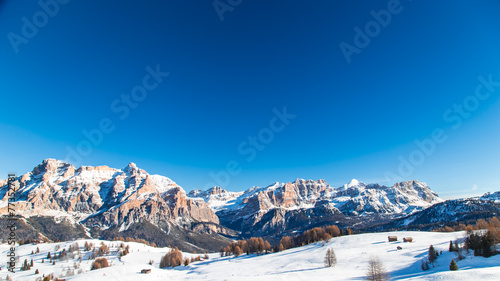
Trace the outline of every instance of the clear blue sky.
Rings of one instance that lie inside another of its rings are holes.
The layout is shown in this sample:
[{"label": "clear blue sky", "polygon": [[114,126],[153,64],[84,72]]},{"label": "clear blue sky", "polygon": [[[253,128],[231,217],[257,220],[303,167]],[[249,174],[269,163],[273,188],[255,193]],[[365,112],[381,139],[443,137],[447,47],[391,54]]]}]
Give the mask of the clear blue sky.
[{"label": "clear blue sky", "polygon": [[[91,146],[91,152],[69,158],[76,165],[107,165],[121,169],[131,161],[151,173],[168,176],[188,190],[220,183],[228,190],[243,190],[255,185],[264,186],[276,181],[292,181],[297,178],[326,179],[332,186],[339,186],[354,178],[367,182],[391,184],[400,179],[416,179],[426,182],[443,197],[450,198],[500,190],[500,86],[494,82],[481,84],[478,77],[500,82],[500,2],[491,0],[447,3],[431,1],[349,1],[229,1],[237,5],[231,8],[226,0],[218,2],[219,15],[212,1],[72,1],[66,4],[48,5],[45,9],[34,1],[0,0],[0,176],[6,178],[8,172],[25,173],[46,158],[67,159],[68,147],[75,150],[89,141],[82,131],[101,130],[100,123],[114,128]],[[434,129],[441,129],[444,135],[431,151],[424,151],[415,144],[416,140],[431,139]],[[136,102],[125,103],[121,95],[139,94],[145,78],[150,90]],[[391,20],[381,13],[382,26],[371,12],[386,10],[390,6]],[[346,59],[341,48],[342,42],[358,49]],[[294,119],[276,119],[273,109],[282,112],[284,107]],[[158,65],[160,73],[158,81],[148,76]],[[228,163],[239,171],[226,178]],[[412,157],[415,165],[397,170]],[[257,136],[257,144],[250,144],[248,136]],[[465,103],[461,113],[453,106]],[[357,35],[357,28],[372,35]],[[480,99],[474,96],[479,85]]]}]

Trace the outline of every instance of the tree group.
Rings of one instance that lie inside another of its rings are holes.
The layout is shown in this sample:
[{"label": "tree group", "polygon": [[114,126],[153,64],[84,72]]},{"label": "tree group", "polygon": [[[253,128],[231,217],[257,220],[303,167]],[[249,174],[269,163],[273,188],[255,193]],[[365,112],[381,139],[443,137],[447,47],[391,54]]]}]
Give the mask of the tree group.
[{"label": "tree group", "polygon": [[183,259],[181,251],[180,252],[176,246],[175,248],[170,250],[168,253],[163,256],[160,262],[160,268],[173,267],[179,266],[183,263]]}]

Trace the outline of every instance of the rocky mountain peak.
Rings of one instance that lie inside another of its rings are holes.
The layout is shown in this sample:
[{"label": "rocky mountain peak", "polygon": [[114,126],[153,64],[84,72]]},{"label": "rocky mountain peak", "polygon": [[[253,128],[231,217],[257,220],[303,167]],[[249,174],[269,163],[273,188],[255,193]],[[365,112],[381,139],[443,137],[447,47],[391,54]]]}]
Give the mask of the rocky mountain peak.
[{"label": "rocky mountain peak", "polygon": [[33,169],[32,174],[35,175],[39,175],[43,173],[49,172],[50,173],[57,173],[58,170],[70,167],[71,166],[72,167],[73,165],[54,159],[49,159],[42,160],[42,163],[38,165]]},{"label": "rocky mountain peak", "polygon": [[227,191],[219,186],[217,186],[210,188],[208,191],[208,193],[211,195],[218,195],[223,193],[227,193]]},{"label": "rocky mountain peak", "polygon": [[[75,170],[74,166],[54,159],[46,159],[31,172],[20,176],[17,181],[19,185],[16,207],[23,216],[52,215],[74,217],[78,217],[79,222],[95,227],[109,228],[115,226],[125,229],[132,223],[138,222],[141,218],[155,225],[170,223],[184,227],[193,222],[203,222],[218,223],[218,219],[214,212],[202,201],[192,199],[187,197],[185,191],[169,178],[157,175],[150,175],[132,163],[123,169],[116,169],[105,166],[83,166]],[[6,199],[6,184],[0,185],[0,215],[7,211],[3,206]]]}]

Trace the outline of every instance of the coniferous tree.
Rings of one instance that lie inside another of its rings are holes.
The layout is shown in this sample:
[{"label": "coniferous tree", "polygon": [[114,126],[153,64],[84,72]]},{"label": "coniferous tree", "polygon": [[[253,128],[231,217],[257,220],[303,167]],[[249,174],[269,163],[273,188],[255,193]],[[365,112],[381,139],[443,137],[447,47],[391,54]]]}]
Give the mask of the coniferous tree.
[{"label": "coniferous tree", "polygon": [[21,268],[21,271],[24,271],[29,270],[29,266],[27,260],[25,259]]},{"label": "coniferous tree", "polygon": [[51,259],[51,254],[52,253],[48,252],[47,257],[47,259]]},{"label": "coniferous tree", "polygon": [[437,256],[437,252],[434,248],[432,244],[429,248],[428,254],[429,256],[428,255],[429,262],[434,263],[437,258],[438,254]]},{"label": "coniferous tree", "polygon": [[481,239],[481,248],[482,256],[486,257],[490,257],[492,254],[491,247],[493,243],[489,232],[488,233],[484,235]]},{"label": "coniferous tree", "polygon": [[425,271],[430,269],[429,262],[426,260],[422,260],[421,263],[421,268],[424,272]]},{"label": "coniferous tree", "polygon": [[450,239],[449,250],[450,252],[454,252],[455,251],[454,246],[452,241]]},{"label": "coniferous tree", "polygon": [[37,268],[35,271],[35,274],[39,274],[39,270]]},{"label": "coniferous tree", "polygon": [[454,271],[458,270],[458,267],[453,258],[449,266],[449,269],[452,271]]}]

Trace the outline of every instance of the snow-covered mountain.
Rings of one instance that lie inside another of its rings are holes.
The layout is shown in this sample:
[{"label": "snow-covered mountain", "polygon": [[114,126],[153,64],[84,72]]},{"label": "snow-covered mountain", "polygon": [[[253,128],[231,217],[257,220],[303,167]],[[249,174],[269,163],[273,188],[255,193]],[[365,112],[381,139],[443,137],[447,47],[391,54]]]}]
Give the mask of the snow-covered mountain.
[{"label": "snow-covered mountain", "polygon": [[[231,237],[265,236],[278,238],[282,235],[291,234],[314,227],[334,224],[342,228],[364,229],[403,218],[408,220],[397,225],[402,227],[428,219],[442,217],[438,221],[467,218],[459,215],[459,210],[468,210],[467,205],[480,207],[485,206],[484,210],[497,210],[494,205],[500,202],[500,193],[486,194],[471,201],[445,202],[424,183],[415,180],[397,183],[392,186],[369,184],[354,180],[339,187],[332,187],[324,180],[310,180],[298,179],[293,182],[277,182],[265,187],[253,187],[243,192],[231,192],[216,186],[206,191],[194,190],[188,194],[172,180],[163,176],[149,174],[132,163],[120,170],[106,166],[76,168],[70,164],[48,158],[30,172],[18,177],[14,183],[17,187],[15,211],[22,216],[19,233],[26,238],[33,238],[33,232],[52,240],[85,237],[112,239],[119,236],[145,239],[158,245],[175,245],[185,249],[217,249]],[[7,214],[7,181],[0,179],[0,216]],[[0,231],[0,240],[9,234]]]},{"label": "snow-covered mountain", "polygon": [[475,197],[469,198],[448,200],[440,203],[435,204],[428,208],[419,212],[414,213],[374,227],[369,230],[377,231],[391,229],[416,229],[431,230],[437,226],[441,226],[449,224],[456,224],[456,222],[473,222],[481,218],[487,218],[495,216],[500,216],[500,201],[498,197],[500,191],[493,194],[488,193],[480,197]]},{"label": "snow-covered mountain", "polygon": [[309,180],[297,179],[296,181],[287,183],[275,183],[266,187],[254,187],[244,192],[230,192],[218,187],[210,189],[204,192],[197,190],[191,192],[189,196],[201,198],[217,213],[223,225],[241,231],[245,234],[252,235],[278,234],[303,223],[304,227],[309,227],[317,219],[329,224],[333,220],[324,220],[325,216],[338,222],[347,217],[357,217],[362,216],[379,218],[383,216],[393,218],[397,216],[403,216],[426,208],[443,200],[424,183],[417,181],[411,181],[401,182],[389,187],[376,184],[366,184],[354,179],[349,183],[337,188],[331,186],[324,180]]},{"label": "snow-covered mountain", "polygon": [[[105,166],[92,167],[84,166],[77,169],[72,165],[52,159],[46,159],[32,171],[17,178],[16,183],[18,190],[16,196],[15,210],[25,218],[38,217],[53,217],[60,221],[64,220],[74,224],[82,224],[88,231],[88,237],[92,231],[100,234],[104,231],[112,232],[114,236],[122,236],[133,224],[134,235],[141,235],[146,237],[149,233],[142,233],[136,225],[147,223],[151,227],[156,227],[159,233],[167,234],[171,232],[196,230],[202,233],[211,232],[217,232],[219,220],[213,211],[207,206],[203,200],[189,198],[184,190],[169,178],[162,176],[149,174],[132,163],[122,169],[116,169]],[[0,215],[7,215],[7,184],[4,180],[0,185]]]},{"label": "snow-covered mountain", "polygon": [[299,179],[290,183],[281,183],[277,182],[267,187],[255,187],[243,192],[229,192],[217,186],[206,191],[195,190],[189,193],[189,196],[203,199],[215,211],[248,209],[247,204],[255,211],[266,211],[276,208],[293,209],[312,208],[320,201],[326,201],[346,215],[359,215],[375,213],[402,214],[408,214],[415,211],[424,209],[443,200],[424,183],[415,180],[397,183],[391,187],[383,186],[376,184],[366,184],[354,179],[349,183],[337,188],[332,187],[323,180],[307,180]]}]

